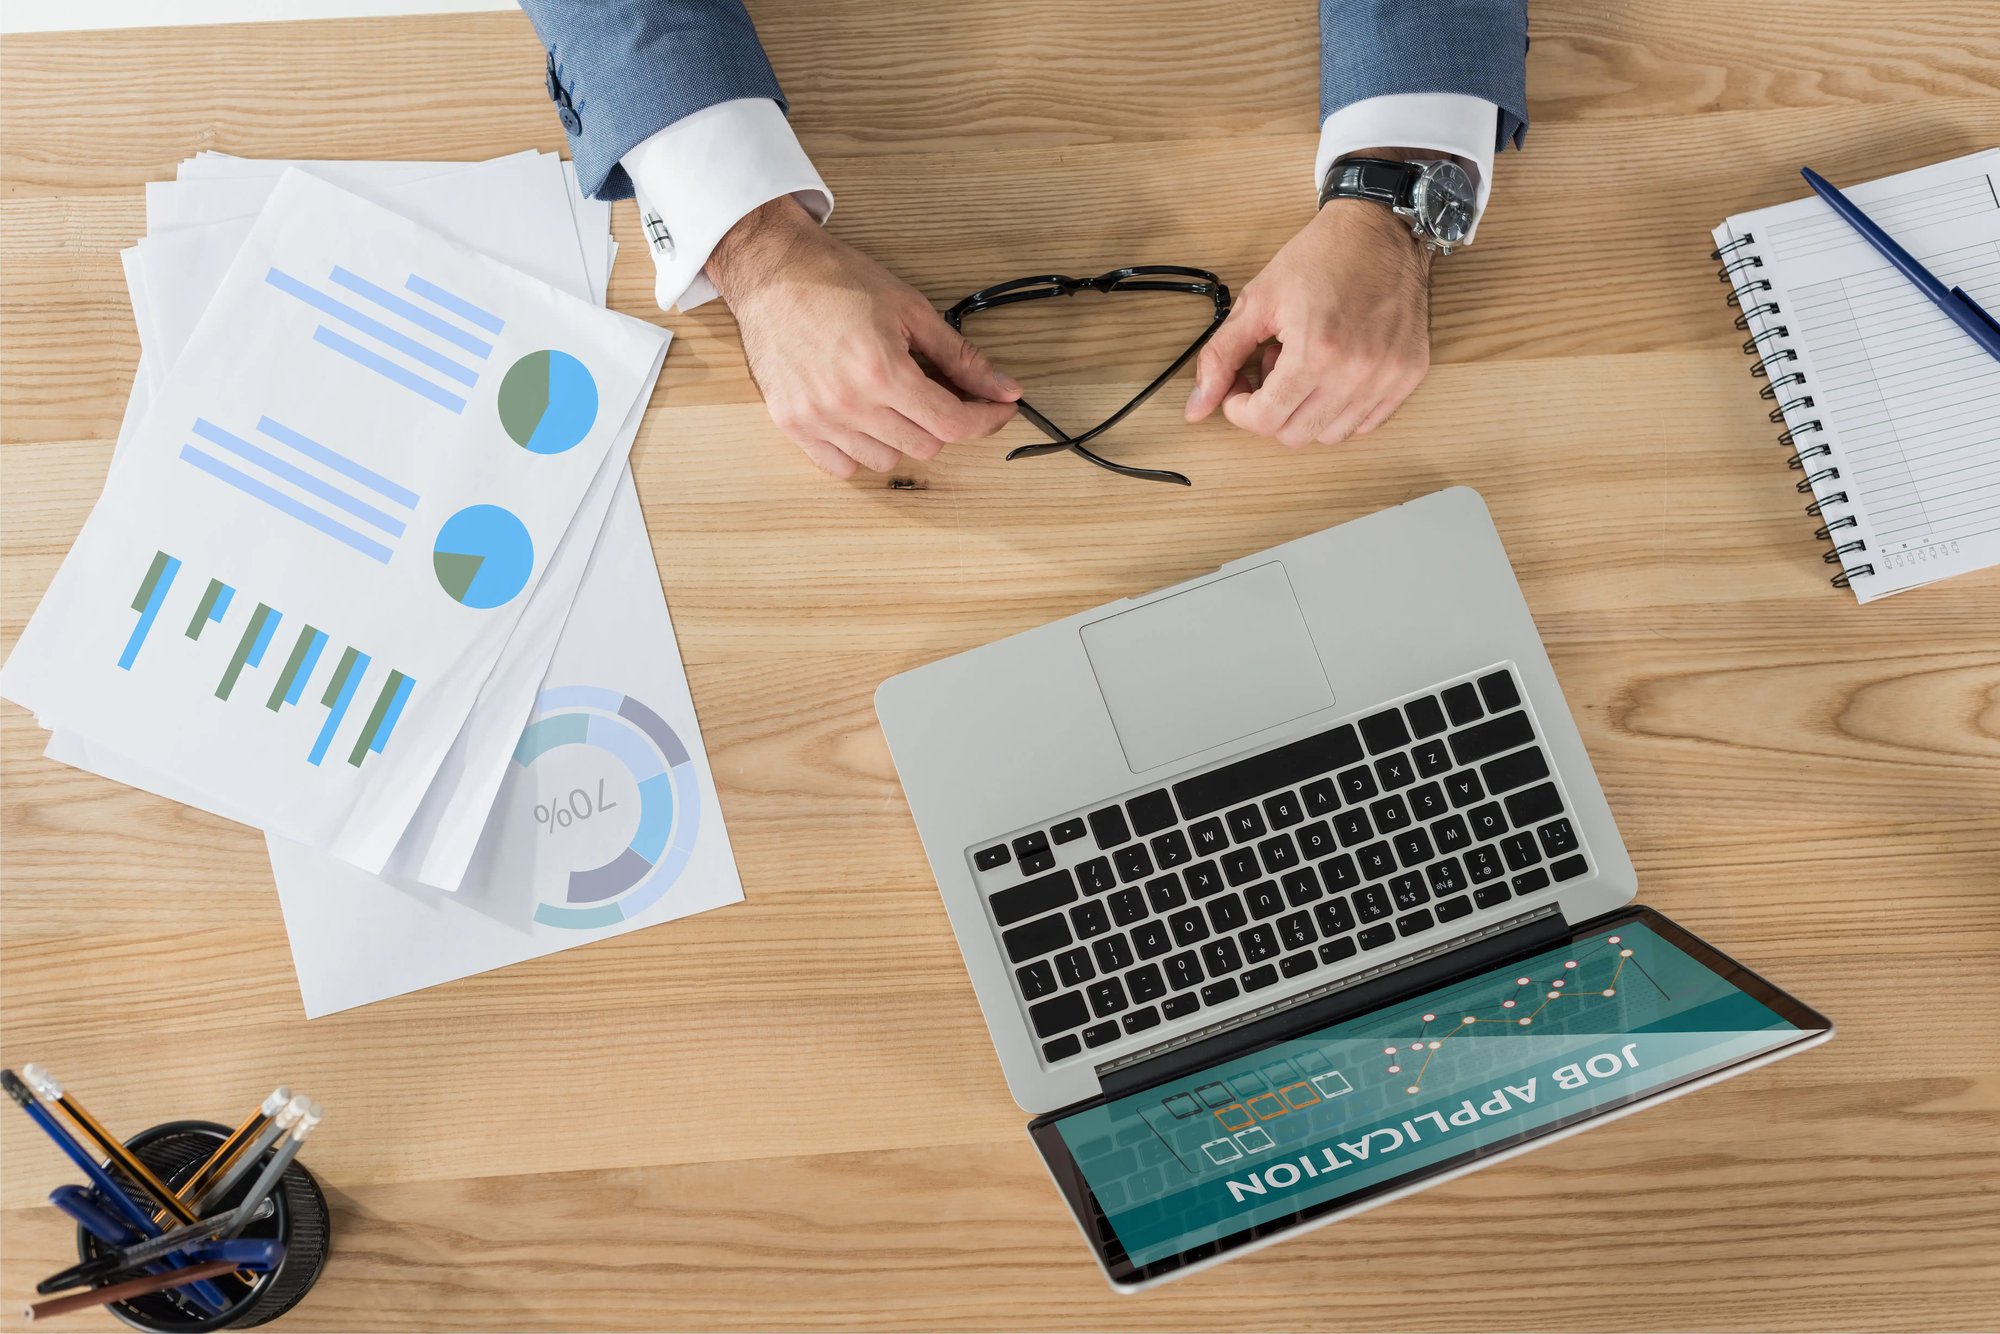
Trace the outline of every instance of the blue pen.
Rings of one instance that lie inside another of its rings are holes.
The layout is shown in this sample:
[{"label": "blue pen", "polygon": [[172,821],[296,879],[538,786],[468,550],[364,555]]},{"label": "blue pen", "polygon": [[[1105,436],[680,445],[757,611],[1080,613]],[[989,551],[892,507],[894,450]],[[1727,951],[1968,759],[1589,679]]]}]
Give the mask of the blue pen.
[{"label": "blue pen", "polygon": [[[86,1175],[101,1197],[141,1238],[157,1235],[148,1216],[129,1197],[109,1174],[54,1119],[12,1070],[0,1070],[0,1086]],[[212,1281],[204,1279],[190,1284],[182,1290],[212,1315],[222,1313],[229,1301]],[[186,1263],[184,1257],[177,1254],[166,1258],[178,1267]]]},{"label": "blue pen", "polygon": [[65,1185],[55,1189],[49,1196],[50,1203],[70,1217],[103,1244],[121,1248],[137,1238],[130,1228],[103,1210],[89,1191],[75,1185]]},{"label": "blue pen", "polygon": [[1801,168],[1801,174],[1814,191],[1836,212],[1987,353],[2000,360],[2000,324],[1959,286],[1947,289],[1943,283],[1874,222],[1844,194],[1810,168]]}]

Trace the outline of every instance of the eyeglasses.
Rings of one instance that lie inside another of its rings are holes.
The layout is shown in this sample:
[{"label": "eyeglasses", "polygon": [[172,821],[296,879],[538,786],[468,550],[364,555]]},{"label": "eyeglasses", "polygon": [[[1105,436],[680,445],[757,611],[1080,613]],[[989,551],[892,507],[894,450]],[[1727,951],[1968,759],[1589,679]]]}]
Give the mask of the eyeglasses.
[{"label": "eyeglasses", "polygon": [[1063,451],[1071,452],[1098,466],[1124,476],[1189,486],[1191,480],[1177,471],[1133,467],[1104,458],[1086,445],[1119,423],[1171,379],[1191,360],[1230,313],[1230,290],[1212,272],[1179,266],[1130,266],[1085,279],[1052,275],[1021,278],[981,289],[949,308],[944,317],[957,330],[968,316],[1007,305],[1087,291],[1103,293],[1146,291],[1170,292],[1209,297],[1213,303],[1212,318],[1180,355],[1142,390],[1097,426],[1072,436],[1022,398],[1015,403],[1019,412],[1050,438],[1048,442],[1016,447],[1005,456],[1008,460]]}]

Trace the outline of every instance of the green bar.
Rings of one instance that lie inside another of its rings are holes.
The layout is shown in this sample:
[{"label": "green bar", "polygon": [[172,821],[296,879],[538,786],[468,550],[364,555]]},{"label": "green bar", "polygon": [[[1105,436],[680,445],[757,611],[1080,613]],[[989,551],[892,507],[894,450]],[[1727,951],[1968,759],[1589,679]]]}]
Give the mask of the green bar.
[{"label": "green bar", "polygon": [[358,649],[350,647],[344,650],[339,663],[322,698],[322,705],[331,708],[337,700],[358,655]]},{"label": "green bar", "polygon": [[349,765],[357,767],[361,765],[370,748],[392,700],[404,678],[402,672],[391,670],[349,757]]},{"label": "green bar", "polygon": [[267,703],[267,708],[274,712],[279,710],[302,663],[309,646],[317,632],[314,627],[307,625],[303,629],[289,657],[278,681]]},{"label": "green bar", "polygon": [[132,604],[132,610],[143,612],[151,598],[158,582],[170,558],[164,551],[157,551],[146,576]]},{"label": "green bar", "polygon": [[220,580],[211,578],[187,628],[186,636],[191,639],[198,639],[206,625],[215,604],[224,586]]},{"label": "green bar", "polygon": [[272,609],[260,603],[255,610],[223,677],[215,693],[218,699],[227,700],[246,662],[250,651]]}]

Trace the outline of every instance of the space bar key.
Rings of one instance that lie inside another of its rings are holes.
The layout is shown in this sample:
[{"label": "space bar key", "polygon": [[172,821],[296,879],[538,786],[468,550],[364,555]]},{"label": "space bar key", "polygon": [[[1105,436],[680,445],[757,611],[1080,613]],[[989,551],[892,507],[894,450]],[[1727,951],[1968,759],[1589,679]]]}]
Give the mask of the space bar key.
[{"label": "space bar key", "polygon": [[1354,726],[1345,724],[1335,728],[1213,770],[1173,785],[1173,791],[1183,818],[1190,820],[1298,783],[1360,760],[1363,754]]}]

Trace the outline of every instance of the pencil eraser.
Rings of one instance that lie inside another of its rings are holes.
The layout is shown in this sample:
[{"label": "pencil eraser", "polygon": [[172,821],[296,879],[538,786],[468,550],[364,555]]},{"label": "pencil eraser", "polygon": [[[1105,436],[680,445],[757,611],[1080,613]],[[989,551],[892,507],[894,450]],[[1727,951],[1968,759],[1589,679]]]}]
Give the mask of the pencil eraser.
[{"label": "pencil eraser", "polygon": [[53,1101],[62,1098],[64,1088],[45,1069],[37,1064],[31,1063],[22,1067],[21,1076],[40,1098]]}]

